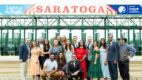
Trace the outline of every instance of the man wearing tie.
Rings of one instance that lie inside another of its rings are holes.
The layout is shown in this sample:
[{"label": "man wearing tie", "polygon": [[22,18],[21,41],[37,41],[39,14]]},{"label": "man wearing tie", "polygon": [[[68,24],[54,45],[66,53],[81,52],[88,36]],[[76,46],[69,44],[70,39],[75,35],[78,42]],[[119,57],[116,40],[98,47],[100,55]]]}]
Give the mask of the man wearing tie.
[{"label": "man wearing tie", "polygon": [[26,43],[20,47],[19,53],[20,55],[19,54],[21,68],[21,80],[26,80],[26,76],[27,68],[28,58],[30,58],[30,49],[29,42],[30,44],[30,39],[27,38],[26,41]]},{"label": "man wearing tie", "polygon": [[73,36],[73,43],[74,41],[73,46],[75,50],[78,46],[78,42],[77,41],[78,37],[77,36]]},{"label": "man wearing tie", "polygon": [[117,65],[118,61],[119,49],[118,44],[114,41],[113,40],[113,35],[109,35],[109,42],[110,40],[108,47],[108,62],[109,70],[111,78],[111,80],[118,80],[118,76]]},{"label": "man wearing tie", "polygon": [[[86,45],[88,53],[86,60],[87,71],[88,73],[89,66],[92,58],[93,46],[91,45],[93,45],[92,41],[92,37],[90,36],[89,35],[88,40],[85,45]],[[88,77],[87,80],[90,80]]]},{"label": "man wearing tie", "polygon": [[73,80],[74,77],[76,80],[82,80],[83,75],[83,71],[80,63],[76,58],[76,55],[73,54],[72,56],[72,60],[68,63],[67,71],[68,69],[68,80]]}]

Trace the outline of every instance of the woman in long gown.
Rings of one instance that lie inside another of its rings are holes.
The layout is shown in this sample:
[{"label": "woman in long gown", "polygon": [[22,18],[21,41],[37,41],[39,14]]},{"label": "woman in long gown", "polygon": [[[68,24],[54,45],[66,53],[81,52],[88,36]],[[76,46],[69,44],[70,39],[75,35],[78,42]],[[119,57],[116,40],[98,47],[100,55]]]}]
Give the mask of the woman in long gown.
[{"label": "woman in long gown", "polygon": [[85,46],[85,43],[82,39],[79,43],[79,44],[78,48],[75,49],[75,53],[77,58],[80,62],[83,72],[84,72],[83,79],[86,79],[87,77],[86,63],[85,59],[88,53],[87,54],[87,50]]},{"label": "woman in long gown", "polygon": [[100,59],[101,67],[104,79],[104,80],[108,80],[106,79],[111,77],[110,76],[107,60],[108,52],[108,50],[105,39],[103,37],[100,42]]},{"label": "woman in long gown", "polygon": [[36,79],[37,75],[41,74],[40,73],[40,68],[39,59],[40,49],[41,48],[37,47],[37,43],[34,41],[32,42],[31,51],[31,56],[29,60],[27,74],[28,72],[28,74],[33,76],[33,80],[37,80],[37,77]]},{"label": "woman in long gown", "polygon": [[100,51],[99,50],[98,43],[96,40],[93,45],[94,46],[93,49],[93,54],[90,66],[89,67],[88,74],[87,72],[87,77],[88,77],[92,80],[94,79],[92,78],[98,78],[98,80],[101,80],[99,79],[103,77],[100,63],[100,56],[99,58]]}]

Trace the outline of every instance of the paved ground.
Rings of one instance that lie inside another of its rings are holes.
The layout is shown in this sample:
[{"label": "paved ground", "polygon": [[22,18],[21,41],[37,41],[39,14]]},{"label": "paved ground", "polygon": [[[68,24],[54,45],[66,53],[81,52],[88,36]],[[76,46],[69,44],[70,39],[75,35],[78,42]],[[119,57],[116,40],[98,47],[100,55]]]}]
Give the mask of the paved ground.
[{"label": "paved ground", "polygon": [[[18,61],[18,56],[6,56],[4,57],[0,56],[0,80],[20,80],[20,63]],[[131,59],[130,66],[130,71],[131,79],[129,80],[142,80],[142,57],[133,57],[135,58]],[[32,76],[28,75],[27,78],[27,80],[32,80]],[[120,76],[119,79],[120,80],[121,80]]]}]

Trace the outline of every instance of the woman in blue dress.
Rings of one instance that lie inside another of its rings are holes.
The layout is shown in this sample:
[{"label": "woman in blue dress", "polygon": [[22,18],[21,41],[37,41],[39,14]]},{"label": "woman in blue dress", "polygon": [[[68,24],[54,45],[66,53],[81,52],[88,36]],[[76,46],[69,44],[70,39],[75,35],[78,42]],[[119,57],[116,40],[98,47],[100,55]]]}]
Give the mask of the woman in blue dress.
[{"label": "woman in blue dress", "polygon": [[53,46],[51,46],[49,50],[50,54],[53,53],[55,54],[55,59],[59,53],[62,52],[62,48],[60,44],[59,46],[59,42],[56,40],[54,40]]},{"label": "woman in blue dress", "polygon": [[103,37],[100,42],[100,59],[101,67],[104,79],[105,80],[107,80],[107,78],[110,78],[110,75],[107,61],[108,51],[107,45],[105,39]]},{"label": "woman in blue dress", "polygon": [[96,40],[93,44],[93,52],[92,56],[93,54],[92,58],[91,63],[89,67],[88,74],[87,72],[87,77],[91,79],[89,80],[93,80],[93,78],[98,78],[98,80],[100,80],[100,78],[103,78],[101,67],[100,60],[100,55],[99,57],[100,51],[99,50],[98,43]]}]

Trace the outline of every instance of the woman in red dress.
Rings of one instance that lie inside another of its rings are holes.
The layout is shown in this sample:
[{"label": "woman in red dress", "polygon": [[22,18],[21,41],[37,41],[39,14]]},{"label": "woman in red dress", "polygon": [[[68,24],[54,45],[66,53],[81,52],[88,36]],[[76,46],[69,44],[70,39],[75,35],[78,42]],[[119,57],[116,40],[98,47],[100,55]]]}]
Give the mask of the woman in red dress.
[{"label": "woman in red dress", "polygon": [[83,79],[86,79],[87,77],[86,64],[85,57],[86,59],[87,54],[87,50],[85,46],[85,43],[82,39],[79,43],[79,44],[78,48],[75,49],[75,53],[78,60],[79,60],[82,67],[83,73],[84,71]]}]

